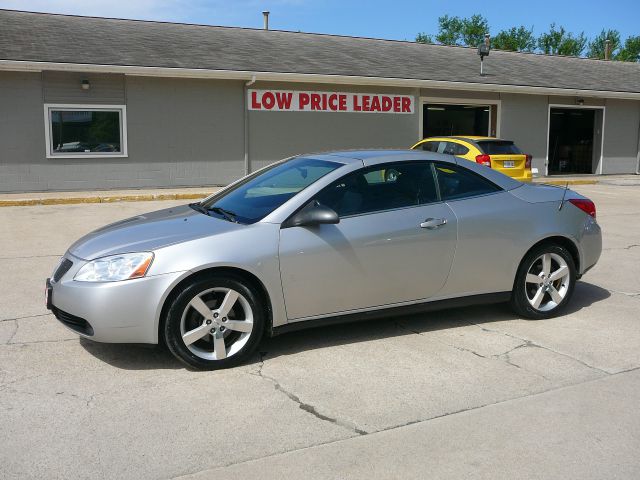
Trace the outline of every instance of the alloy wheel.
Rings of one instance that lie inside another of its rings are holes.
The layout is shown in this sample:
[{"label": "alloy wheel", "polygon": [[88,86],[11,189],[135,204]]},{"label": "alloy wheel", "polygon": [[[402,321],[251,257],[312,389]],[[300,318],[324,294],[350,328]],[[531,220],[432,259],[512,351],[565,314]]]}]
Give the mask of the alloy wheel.
[{"label": "alloy wheel", "polygon": [[563,257],[555,253],[544,253],[535,259],[528,269],[525,279],[525,291],[527,299],[532,307],[537,310],[543,312],[549,311],[557,307],[564,299],[568,293],[571,279],[569,266]]},{"label": "alloy wheel", "polygon": [[220,287],[206,290],[199,293],[192,298],[183,311],[180,324],[180,332],[185,346],[195,355],[206,360],[222,360],[236,354],[248,341],[253,330],[253,312],[247,299],[237,291],[229,288]]}]

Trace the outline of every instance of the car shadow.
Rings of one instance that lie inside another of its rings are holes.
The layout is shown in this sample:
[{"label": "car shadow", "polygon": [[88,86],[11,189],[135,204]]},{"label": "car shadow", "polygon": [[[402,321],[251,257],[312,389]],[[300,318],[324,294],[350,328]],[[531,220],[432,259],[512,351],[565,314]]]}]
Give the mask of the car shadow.
[{"label": "car shadow", "polygon": [[80,344],[87,352],[96,358],[116,368],[130,370],[184,369],[184,365],[179,362],[175,358],[166,347],[158,345],[113,343],[100,343],[80,337]]},{"label": "car shadow", "polygon": [[[424,333],[474,324],[482,325],[519,318],[511,309],[507,303],[500,303],[442,310],[419,314],[398,316],[391,315],[382,319],[336,325],[329,327],[322,327],[294,332],[272,338],[266,338],[261,342],[257,354],[243,364],[249,365],[280,356],[293,355],[303,351],[377,340],[385,338]],[[129,344],[102,344],[81,338],[80,343],[87,352],[99,359],[117,368],[129,370],[162,369],[184,369],[184,365],[177,361],[165,347],[149,345]],[[577,282],[572,300],[563,315],[573,314],[611,296],[609,291],[598,286],[584,282]]]}]

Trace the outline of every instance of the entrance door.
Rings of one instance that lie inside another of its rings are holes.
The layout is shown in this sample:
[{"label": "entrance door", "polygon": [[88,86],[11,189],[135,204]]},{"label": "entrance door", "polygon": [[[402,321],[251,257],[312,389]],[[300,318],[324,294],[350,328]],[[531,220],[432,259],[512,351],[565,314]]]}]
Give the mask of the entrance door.
[{"label": "entrance door", "polygon": [[602,137],[602,114],[601,109],[550,108],[548,159],[548,171],[549,175],[568,174],[589,174],[596,173],[600,157],[600,152]]},{"label": "entrance door", "polygon": [[[462,135],[469,136],[495,136],[496,114],[495,106],[483,105],[434,104],[432,103],[427,103],[423,105],[423,137]],[[490,131],[491,124],[493,127]]]}]

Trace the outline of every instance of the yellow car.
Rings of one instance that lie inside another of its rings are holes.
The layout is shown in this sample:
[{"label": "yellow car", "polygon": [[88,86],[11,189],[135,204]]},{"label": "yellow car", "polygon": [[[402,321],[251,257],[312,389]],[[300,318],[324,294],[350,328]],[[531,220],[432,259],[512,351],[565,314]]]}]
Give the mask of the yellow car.
[{"label": "yellow car", "polygon": [[525,154],[515,145],[513,141],[498,139],[494,137],[470,136],[448,136],[444,137],[431,137],[424,139],[410,148],[452,155],[487,166],[518,180],[525,182],[530,182],[532,178],[531,164],[532,156]]}]

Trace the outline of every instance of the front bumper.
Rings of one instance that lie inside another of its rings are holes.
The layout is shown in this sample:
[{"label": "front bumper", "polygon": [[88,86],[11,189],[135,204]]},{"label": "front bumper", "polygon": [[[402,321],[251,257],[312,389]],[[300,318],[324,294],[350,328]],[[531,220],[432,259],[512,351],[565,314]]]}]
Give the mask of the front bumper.
[{"label": "front bumper", "polygon": [[80,282],[73,280],[74,274],[87,262],[77,258],[72,258],[74,263],[72,268],[57,281],[47,280],[47,306],[63,325],[82,336],[96,341],[110,343],[158,343],[158,322],[162,305],[167,295],[182,276],[184,272],[177,272],[117,282]]}]

